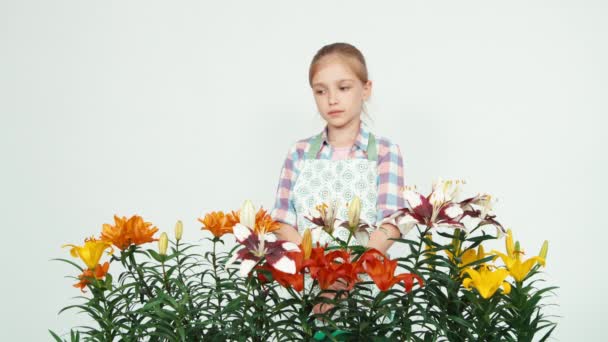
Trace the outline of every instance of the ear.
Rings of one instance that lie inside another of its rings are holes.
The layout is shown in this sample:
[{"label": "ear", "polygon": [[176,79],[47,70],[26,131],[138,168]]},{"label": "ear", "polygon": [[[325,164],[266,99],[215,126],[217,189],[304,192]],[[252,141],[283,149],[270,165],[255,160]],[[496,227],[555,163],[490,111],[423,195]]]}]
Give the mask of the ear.
[{"label": "ear", "polygon": [[369,80],[364,84],[363,89],[363,99],[364,101],[368,100],[372,93],[372,82],[373,81]]}]

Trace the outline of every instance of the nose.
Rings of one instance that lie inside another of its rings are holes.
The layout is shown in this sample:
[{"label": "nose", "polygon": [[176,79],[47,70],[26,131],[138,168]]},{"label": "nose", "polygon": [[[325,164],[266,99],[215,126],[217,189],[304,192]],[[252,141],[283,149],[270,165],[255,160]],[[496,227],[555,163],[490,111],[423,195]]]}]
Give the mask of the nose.
[{"label": "nose", "polygon": [[330,105],[333,104],[337,103],[337,96],[335,92],[328,92],[328,101]]}]

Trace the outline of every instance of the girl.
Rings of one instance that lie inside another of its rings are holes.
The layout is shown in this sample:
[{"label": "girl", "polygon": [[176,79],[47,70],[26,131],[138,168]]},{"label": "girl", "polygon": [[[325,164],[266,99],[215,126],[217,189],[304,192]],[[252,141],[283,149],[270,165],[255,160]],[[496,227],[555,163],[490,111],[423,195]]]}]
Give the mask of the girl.
[{"label": "girl", "polygon": [[[278,238],[300,244],[303,231],[313,224],[303,216],[309,216],[316,205],[338,200],[337,219],[347,220],[346,204],[358,195],[361,202],[361,219],[381,227],[371,233],[367,247],[377,249],[385,254],[394,241],[388,239],[401,237],[395,222],[386,217],[405,205],[402,190],[404,186],[403,163],[399,146],[387,139],[373,134],[361,118],[361,113],[366,112],[364,103],[371,95],[372,82],[368,78],[365,60],[358,48],[346,43],[335,43],[322,47],[314,57],[309,68],[309,81],[318,110],[326,124],[322,132],[296,142],[289,150],[280,175],[275,205],[271,213],[273,219],[282,223],[277,233]],[[329,309],[328,305],[313,308],[315,312],[323,312]],[[336,282],[332,288],[337,290],[346,288],[341,282]]]}]

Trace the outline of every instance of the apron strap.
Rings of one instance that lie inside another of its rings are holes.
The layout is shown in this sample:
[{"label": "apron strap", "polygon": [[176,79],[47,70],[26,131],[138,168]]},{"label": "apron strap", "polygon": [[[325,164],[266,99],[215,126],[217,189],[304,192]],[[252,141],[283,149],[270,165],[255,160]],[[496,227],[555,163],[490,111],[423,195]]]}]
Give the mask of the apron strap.
[{"label": "apron strap", "polygon": [[368,141],[367,156],[369,161],[377,161],[377,146],[375,137],[370,131]]},{"label": "apron strap", "polygon": [[322,134],[320,133],[311,140],[309,149],[306,154],[306,159],[316,159],[318,153],[320,149],[322,140]]},{"label": "apron strap", "polygon": [[[320,149],[322,141],[322,134],[319,134],[314,137],[310,143],[310,147],[306,154],[306,159],[316,159],[318,153]],[[368,141],[367,156],[369,161],[377,161],[377,146],[375,137],[370,131]]]}]

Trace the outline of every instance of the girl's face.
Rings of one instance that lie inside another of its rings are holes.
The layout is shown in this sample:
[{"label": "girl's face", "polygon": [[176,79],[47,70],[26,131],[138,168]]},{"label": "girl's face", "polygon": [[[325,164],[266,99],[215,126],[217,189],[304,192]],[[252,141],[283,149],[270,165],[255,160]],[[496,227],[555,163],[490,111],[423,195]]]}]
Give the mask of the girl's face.
[{"label": "girl's face", "polygon": [[369,80],[364,85],[356,76],[347,65],[343,63],[337,58],[328,58],[319,69],[313,77],[312,82],[312,89],[318,110],[323,118],[329,126],[342,127],[356,120],[360,120],[363,101],[367,99],[371,93],[371,81]]}]

